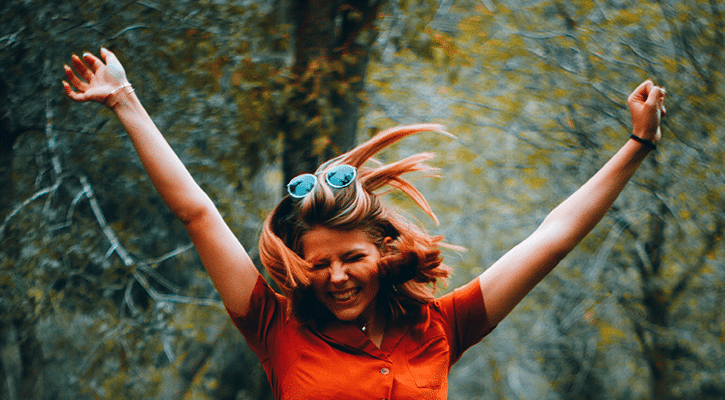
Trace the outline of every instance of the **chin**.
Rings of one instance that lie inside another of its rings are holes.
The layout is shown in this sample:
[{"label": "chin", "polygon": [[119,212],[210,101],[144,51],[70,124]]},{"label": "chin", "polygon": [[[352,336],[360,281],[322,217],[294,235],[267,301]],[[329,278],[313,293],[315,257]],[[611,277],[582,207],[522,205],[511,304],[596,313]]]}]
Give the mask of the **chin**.
[{"label": "chin", "polygon": [[362,311],[358,310],[351,309],[349,310],[339,310],[335,311],[331,310],[332,313],[337,319],[348,322],[353,321],[359,317]]}]

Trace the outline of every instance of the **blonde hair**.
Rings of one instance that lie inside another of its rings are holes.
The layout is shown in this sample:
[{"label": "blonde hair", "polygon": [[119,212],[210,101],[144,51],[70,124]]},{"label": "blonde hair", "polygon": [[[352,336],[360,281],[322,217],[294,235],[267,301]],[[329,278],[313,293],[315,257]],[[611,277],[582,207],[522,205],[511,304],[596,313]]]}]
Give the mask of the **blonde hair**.
[{"label": "blonde hair", "polygon": [[[436,283],[449,277],[451,269],[442,263],[439,247],[442,237],[429,235],[380,202],[377,192],[387,186],[406,194],[438,224],[437,219],[423,195],[400,175],[410,172],[436,170],[423,163],[433,157],[433,153],[419,153],[396,162],[385,165],[372,158],[375,154],[399,140],[418,132],[432,131],[451,136],[440,124],[420,124],[395,127],[381,132],[371,139],[349,151],[321,165],[315,173],[319,175],[337,165],[346,164],[357,168],[358,174],[353,184],[341,189],[331,189],[323,179],[319,179],[312,192],[299,200],[286,195],[265,220],[260,239],[259,250],[262,263],[288,299],[291,310],[296,316],[304,320],[315,318],[326,311],[316,301],[310,290],[310,265],[303,258],[300,241],[303,235],[318,226],[341,230],[362,229],[380,249],[382,258],[378,266],[381,283],[378,299],[386,304],[391,317],[395,319],[414,307],[434,300]],[[388,245],[383,244],[386,236],[394,240]]]}]

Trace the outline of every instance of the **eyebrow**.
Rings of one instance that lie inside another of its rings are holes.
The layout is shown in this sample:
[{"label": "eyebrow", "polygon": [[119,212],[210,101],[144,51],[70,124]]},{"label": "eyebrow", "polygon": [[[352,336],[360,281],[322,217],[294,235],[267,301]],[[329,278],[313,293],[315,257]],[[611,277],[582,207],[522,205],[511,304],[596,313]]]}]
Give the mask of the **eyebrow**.
[{"label": "eyebrow", "polygon": [[364,248],[360,247],[356,247],[342,254],[343,257],[347,257],[356,253],[362,253],[367,254],[366,250]]}]

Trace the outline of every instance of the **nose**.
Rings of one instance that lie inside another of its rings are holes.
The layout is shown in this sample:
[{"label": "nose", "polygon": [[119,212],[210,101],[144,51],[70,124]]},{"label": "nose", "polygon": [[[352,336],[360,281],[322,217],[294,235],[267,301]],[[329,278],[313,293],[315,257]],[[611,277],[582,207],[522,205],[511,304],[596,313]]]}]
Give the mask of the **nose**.
[{"label": "nose", "polygon": [[344,282],[348,279],[347,270],[346,266],[341,262],[334,262],[330,267],[330,283],[336,284]]}]

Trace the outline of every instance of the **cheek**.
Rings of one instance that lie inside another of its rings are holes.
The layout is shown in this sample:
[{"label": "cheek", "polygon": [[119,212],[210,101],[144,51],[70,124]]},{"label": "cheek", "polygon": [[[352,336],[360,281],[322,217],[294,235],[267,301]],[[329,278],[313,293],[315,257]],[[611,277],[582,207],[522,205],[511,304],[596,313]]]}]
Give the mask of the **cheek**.
[{"label": "cheek", "polygon": [[317,272],[313,272],[311,276],[310,277],[310,282],[312,287],[315,292],[321,291],[324,287],[327,280],[327,277],[325,273],[321,271]]},{"label": "cheek", "polygon": [[364,280],[368,287],[368,291],[373,291],[377,293],[379,289],[380,285],[380,280],[377,265],[372,268],[368,269],[364,275],[365,276],[361,276],[361,280]]}]

